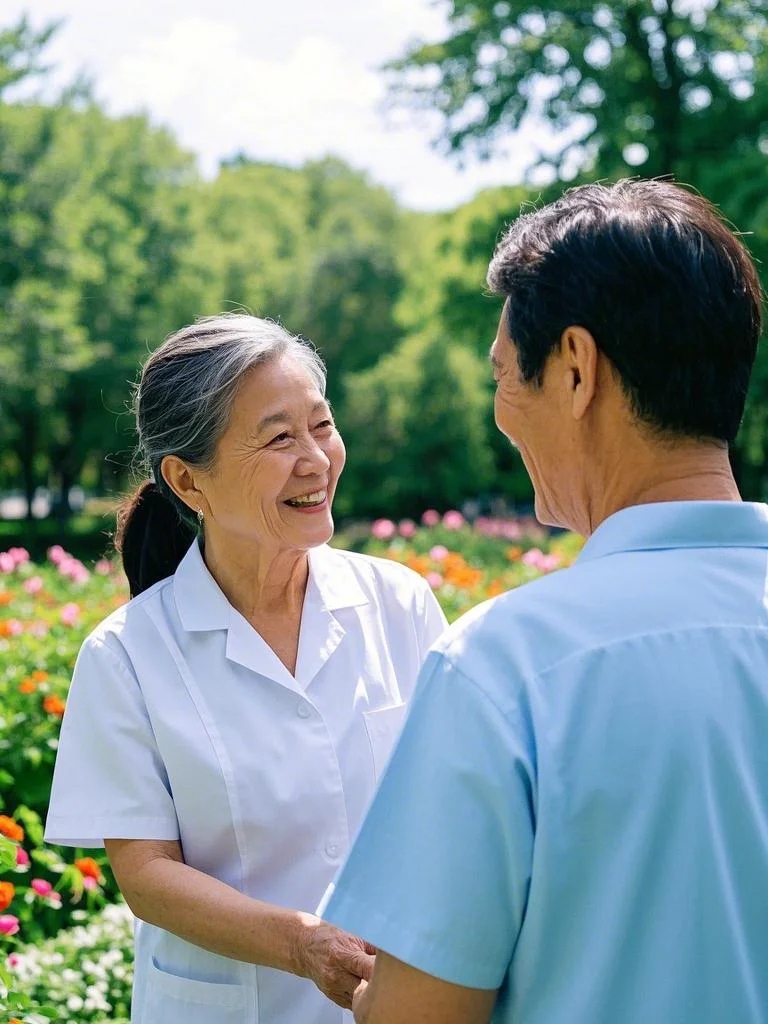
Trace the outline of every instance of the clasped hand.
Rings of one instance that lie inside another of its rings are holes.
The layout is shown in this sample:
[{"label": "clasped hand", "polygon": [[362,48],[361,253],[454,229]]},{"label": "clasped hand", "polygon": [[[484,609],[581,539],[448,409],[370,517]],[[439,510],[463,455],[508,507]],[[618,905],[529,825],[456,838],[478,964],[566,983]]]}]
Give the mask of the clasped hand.
[{"label": "clasped hand", "polygon": [[311,980],[331,1000],[346,1009],[352,1008],[352,997],[361,982],[370,980],[375,960],[375,949],[367,943],[311,915],[304,915],[303,941],[299,954],[300,973]]}]

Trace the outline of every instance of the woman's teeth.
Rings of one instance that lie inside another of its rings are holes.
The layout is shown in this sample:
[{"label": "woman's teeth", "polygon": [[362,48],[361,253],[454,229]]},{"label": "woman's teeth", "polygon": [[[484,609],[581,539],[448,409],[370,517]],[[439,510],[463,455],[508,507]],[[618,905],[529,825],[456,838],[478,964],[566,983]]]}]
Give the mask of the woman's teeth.
[{"label": "woman's teeth", "polygon": [[286,500],[286,504],[296,507],[307,507],[321,504],[325,501],[326,495],[326,491],[319,491],[296,498]]}]

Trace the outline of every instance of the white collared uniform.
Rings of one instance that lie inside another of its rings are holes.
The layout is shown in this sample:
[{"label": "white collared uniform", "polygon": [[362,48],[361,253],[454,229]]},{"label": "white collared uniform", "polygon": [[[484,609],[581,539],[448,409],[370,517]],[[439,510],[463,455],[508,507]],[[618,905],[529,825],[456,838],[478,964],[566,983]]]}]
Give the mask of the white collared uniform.
[{"label": "white collared uniform", "polygon": [[[295,678],[219,590],[194,543],[176,573],[112,614],[85,641],[77,662],[61,732],[46,831],[47,842],[99,848],[105,838],[180,840],[187,863],[262,901],[313,912],[346,853],[396,737],[421,664],[429,647],[445,628],[445,620],[426,582],[399,564],[324,547],[311,550]],[[139,921],[137,931],[132,1024],[341,1024],[352,1019],[303,978],[214,955],[154,926]]]}]

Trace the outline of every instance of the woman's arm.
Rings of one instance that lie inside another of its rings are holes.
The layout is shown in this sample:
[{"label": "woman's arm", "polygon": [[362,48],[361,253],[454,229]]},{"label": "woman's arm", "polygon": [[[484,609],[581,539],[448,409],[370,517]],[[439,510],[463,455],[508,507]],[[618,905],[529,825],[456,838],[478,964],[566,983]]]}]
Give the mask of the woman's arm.
[{"label": "woman's arm", "polygon": [[121,892],[132,911],[140,919],[169,931],[194,944],[222,956],[283,970],[312,980],[327,997],[345,1008],[351,1008],[352,995],[360,980],[371,978],[374,959],[371,948],[362,941],[307,913],[283,908],[248,897],[222,882],[184,863],[180,844],[176,841],[105,839],[105,848]]}]

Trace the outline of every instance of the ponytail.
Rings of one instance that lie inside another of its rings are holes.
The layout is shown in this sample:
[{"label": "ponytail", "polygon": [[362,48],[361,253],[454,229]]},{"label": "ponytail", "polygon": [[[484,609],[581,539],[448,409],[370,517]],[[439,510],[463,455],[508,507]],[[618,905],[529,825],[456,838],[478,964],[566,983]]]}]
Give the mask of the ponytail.
[{"label": "ponytail", "polygon": [[148,479],[131,495],[125,499],[118,510],[115,548],[120,553],[124,570],[128,579],[131,597],[135,597],[159,581],[173,575],[197,534],[196,528],[184,519],[174,503],[162,493],[154,481]]}]

